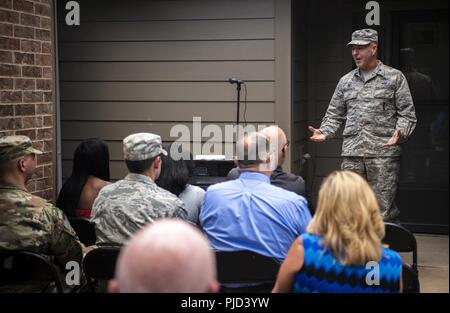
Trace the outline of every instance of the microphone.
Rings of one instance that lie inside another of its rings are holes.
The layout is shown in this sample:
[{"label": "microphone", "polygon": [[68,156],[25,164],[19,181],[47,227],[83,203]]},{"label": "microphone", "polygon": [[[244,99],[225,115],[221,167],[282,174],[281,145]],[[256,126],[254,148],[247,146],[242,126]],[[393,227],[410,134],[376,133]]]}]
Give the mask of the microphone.
[{"label": "microphone", "polygon": [[242,80],[240,80],[236,78],[229,78],[228,81],[230,84],[242,84],[245,82]]}]

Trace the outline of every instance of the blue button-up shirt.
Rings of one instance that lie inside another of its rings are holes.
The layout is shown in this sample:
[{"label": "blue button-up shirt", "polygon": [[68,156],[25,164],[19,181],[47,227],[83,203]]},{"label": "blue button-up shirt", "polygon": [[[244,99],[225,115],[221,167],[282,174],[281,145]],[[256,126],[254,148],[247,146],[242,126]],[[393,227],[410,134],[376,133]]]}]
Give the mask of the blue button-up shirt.
[{"label": "blue button-up shirt", "polygon": [[243,172],[238,179],[210,186],[206,193],[200,216],[200,222],[213,248],[218,251],[232,251],[247,250],[278,259],[280,261],[284,260],[292,243],[300,234],[304,233],[311,217],[305,198],[293,193],[270,184],[270,178],[260,173],[252,172]]}]

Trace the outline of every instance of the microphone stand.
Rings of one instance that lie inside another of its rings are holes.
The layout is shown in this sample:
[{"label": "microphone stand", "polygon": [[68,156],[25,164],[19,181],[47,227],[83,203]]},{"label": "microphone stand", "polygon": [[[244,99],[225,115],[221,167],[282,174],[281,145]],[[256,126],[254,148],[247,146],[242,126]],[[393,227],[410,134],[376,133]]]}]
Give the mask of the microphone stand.
[{"label": "microphone stand", "polygon": [[240,125],[239,124],[240,114],[240,96],[241,86],[242,82],[241,81],[237,81],[236,83],[237,93],[237,109],[236,126]]},{"label": "microphone stand", "polygon": [[239,131],[238,126],[239,126],[240,110],[240,96],[241,86],[244,82],[235,78],[231,78],[227,81],[231,84],[232,84],[236,83],[237,95],[237,110],[236,123],[236,127],[235,142],[234,140],[235,145],[237,144],[237,140],[239,135]]}]

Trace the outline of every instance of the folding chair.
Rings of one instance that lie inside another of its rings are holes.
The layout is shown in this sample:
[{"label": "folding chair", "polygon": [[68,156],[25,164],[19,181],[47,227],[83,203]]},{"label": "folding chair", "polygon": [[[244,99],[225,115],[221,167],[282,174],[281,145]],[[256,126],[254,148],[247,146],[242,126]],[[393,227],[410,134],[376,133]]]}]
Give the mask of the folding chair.
[{"label": "folding chair", "polygon": [[100,284],[105,283],[110,279],[114,277],[115,271],[116,262],[120,252],[121,246],[101,246],[92,250],[87,253],[83,260],[83,269],[87,279],[90,288],[92,292],[101,291],[106,291],[104,290],[99,290]]},{"label": "folding chair", "polygon": [[276,259],[248,251],[237,251],[235,252],[216,252],[216,256],[218,279],[221,285],[221,292],[270,292],[274,286],[280,265]]},{"label": "folding chair", "polygon": [[419,281],[417,272],[412,268],[408,265],[404,263],[402,267],[402,271],[403,291],[405,293],[420,293],[420,283]]},{"label": "folding chair", "polygon": [[53,264],[43,255],[28,251],[20,250],[0,250],[0,286],[6,287],[9,286],[21,286],[25,287],[35,285],[45,285],[47,286],[54,283],[58,292],[63,294],[63,287],[62,282],[55,265]]},{"label": "folding chair", "polygon": [[86,246],[94,245],[96,241],[96,237],[95,226],[92,222],[85,218],[79,217],[70,217],[69,221],[72,227],[75,231],[78,237],[82,243]]},{"label": "folding chair", "polygon": [[399,252],[412,252],[413,256],[412,269],[418,274],[417,253],[417,243],[415,238],[413,234],[408,230],[402,226],[397,224],[389,223],[385,223],[385,236],[383,240],[383,243],[388,245],[390,249]]}]

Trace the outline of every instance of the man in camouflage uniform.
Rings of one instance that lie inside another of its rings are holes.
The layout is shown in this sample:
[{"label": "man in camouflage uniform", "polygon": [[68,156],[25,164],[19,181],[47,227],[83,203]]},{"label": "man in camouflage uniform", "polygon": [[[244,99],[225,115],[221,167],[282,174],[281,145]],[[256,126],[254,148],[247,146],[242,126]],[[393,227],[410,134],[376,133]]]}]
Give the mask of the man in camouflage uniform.
[{"label": "man in camouflage uniform", "polygon": [[[27,250],[46,255],[54,259],[55,262],[63,271],[68,261],[75,261],[81,264],[83,246],[79,241],[63,212],[45,200],[28,192],[24,186],[33,174],[36,167],[36,155],[43,153],[33,148],[30,138],[23,136],[7,136],[0,138],[0,249],[17,250]],[[9,291],[38,291],[32,288],[27,289],[9,289]]]},{"label": "man in camouflage uniform", "polygon": [[187,212],[184,208],[184,203],[171,193],[157,186],[154,182],[159,176],[161,169],[161,161],[160,154],[167,155],[167,151],[163,150],[160,136],[149,133],[137,133],[126,137],[123,141],[124,158],[130,172],[124,179],[103,188],[94,202],[91,220],[96,224],[97,243],[111,243],[122,244],[133,234],[147,224],[159,218],[176,218],[187,219]]},{"label": "man in camouflage uniform", "polygon": [[399,144],[405,142],[414,130],[417,121],[413,102],[407,82],[404,75],[400,71],[385,65],[377,59],[378,39],[377,31],[370,29],[356,30],[352,35],[352,41],[346,44],[352,48],[352,56],[358,68],[341,77],[319,129],[308,127],[314,134],[309,138],[315,142],[322,142],[334,136],[341,125],[346,120],[343,134],[342,163],[341,170],[351,170],[358,173],[367,179],[377,195],[380,207],[385,220],[396,220],[400,213],[394,201],[396,195],[399,178],[401,149]]}]

